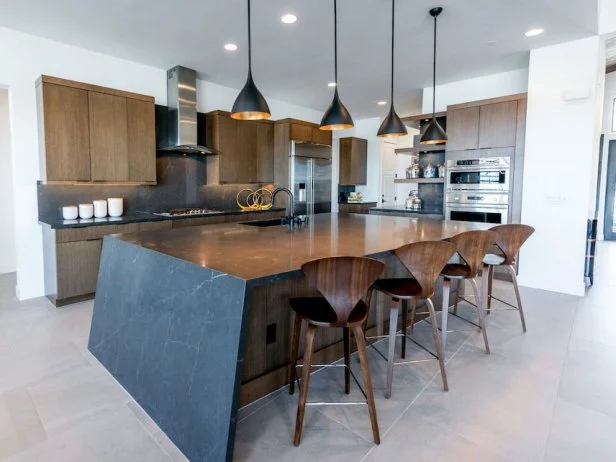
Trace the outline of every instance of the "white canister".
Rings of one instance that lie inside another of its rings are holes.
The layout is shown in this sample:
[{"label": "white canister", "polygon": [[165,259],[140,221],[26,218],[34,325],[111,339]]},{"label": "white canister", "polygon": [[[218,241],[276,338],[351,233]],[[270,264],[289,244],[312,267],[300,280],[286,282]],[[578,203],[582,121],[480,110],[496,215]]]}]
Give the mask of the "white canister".
[{"label": "white canister", "polygon": [[107,198],[108,206],[108,212],[109,216],[114,217],[118,217],[122,216],[123,212],[123,198]]},{"label": "white canister", "polygon": [[83,219],[89,219],[93,217],[94,213],[94,208],[93,204],[89,203],[91,204],[79,204],[79,217]]},{"label": "white canister", "polygon": [[63,208],[62,206],[62,211],[63,219],[66,220],[72,220],[77,219],[78,215],[78,207],[76,206],[64,206]]},{"label": "white canister", "polygon": [[103,218],[107,216],[107,200],[95,200],[93,201],[94,211],[94,217],[99,218]]}]

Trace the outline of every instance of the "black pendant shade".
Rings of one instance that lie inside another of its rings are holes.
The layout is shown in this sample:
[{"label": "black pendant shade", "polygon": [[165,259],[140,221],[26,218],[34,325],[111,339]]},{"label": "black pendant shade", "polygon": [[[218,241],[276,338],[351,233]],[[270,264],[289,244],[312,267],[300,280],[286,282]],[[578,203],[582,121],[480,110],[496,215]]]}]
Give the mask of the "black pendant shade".
[{"label": "black pendant shade", "polygon": [[245,85],[237,97],[232,108],[231,118],[243,120],[256,120],[269,118],[271,114],[269,107],[265,99],[254,83],[252,75],[251,62],[251,19],[250,0],[247,0],[248,6],[248,46],[249,64],[247,80]]},{"label": "black pendant shade", "polygon": [[436,61],[437,39],[437,18],[442,12],[444,8],[438,7],[430,9],[430,14],[434,19],[434,37],[433,60],[433,114],[432,118],[421,137],[420,142],[422,144],[439,144],[447,142],[447,135],[436,119],[435,114],[436,86]]},{"label": "black pendant shade", "polygon": [[354,125],[351,115],[340,99],[338,93],[337,54],[337,0],[334,0],[334,40],[335,68],[335,78],[336,88],[332,102],[326,111],[323,117],[319,128],[322,130],[340,130],[352,128]]},{"label": "black pendant shade", "polygon": [[391,42],[391,64],[390,109],[388,114],[380,126],[376,136],[384,138],[403,136],[408,134],[407,129],[395,111],[394,106],[394,53],[395,21],[395,0],[392,0],[392,19]]}]

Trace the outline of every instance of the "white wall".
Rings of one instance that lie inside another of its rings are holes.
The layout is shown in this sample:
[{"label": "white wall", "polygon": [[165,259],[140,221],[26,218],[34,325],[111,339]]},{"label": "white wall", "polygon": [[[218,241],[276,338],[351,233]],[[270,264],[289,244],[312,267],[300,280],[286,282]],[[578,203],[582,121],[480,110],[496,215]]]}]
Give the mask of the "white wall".
[{"label": "white wall", "polygon": [[614,106],[616,98],[616,71],[606,75],[604,89],[604,105],[602,129],[602,134],[608,134],[614,132],[613,128],[614,116]]},{"label": "white wall", "polygon": [[598,31],[600,35],[611,34],[616,32],[616,0],[598,0],[598,13],[599,31]]},{"label": "white wall", "polygon": [[[448,105],[456,104],[485,99],[527,92],[528,85],[528,69],[519,69],[502,73],[493,74],[476,78],[449,83],[447,84],[437,85],[436,100],[436,112],[445,111]],[[432,98],[433,94],[432,87],[427,87],[423,89],[423,96],[422,113],[428,113],[432,112]]]},{"label": "white wall", "polygon": [[[522,222],[534,226],[537,231],[521,251],[519,280],[522,285],[577,295],[584,295],[583,276],[587,219],[589,214],[589,198],[594,194],[592,183],[596,176],[595,151],[597,136],[600,129],[600,107],[603,103],[600,66],[601,44],[599,36],[530,51],[528,102],[522,212]],[[563,90],[589,89],[591,96],[581,101],[567,102],[563,100]]]},{"label": "white wall", "polygon": [[16,271],[15,233],[14,220],[14,203],[12,169],[12,161],[10,139],[10,132],[8,98],[8,91],[0,88],[0,166],[0,205],[0,274]]},{"label": "white wall", "polygon": [[[0,50],[0,87],[9,88],[11,131],[11,150],[14,154],[12,173],[14,188],[14,196],[18,298],[25,299],[44,295],[42,241],[41,227],[38,223],[36,183],[39,178],[37,116],[35,81],[42,74],[46,74],[154,96],[157,104],[166,104],[166,70],[139,64],[0,27]],[[204,98],[200,110],[229,109],[238,91],[209,83],[199,82]],[[320,113],[269,99],[274,118],[293,117],[314,121],[320,120]]]}]

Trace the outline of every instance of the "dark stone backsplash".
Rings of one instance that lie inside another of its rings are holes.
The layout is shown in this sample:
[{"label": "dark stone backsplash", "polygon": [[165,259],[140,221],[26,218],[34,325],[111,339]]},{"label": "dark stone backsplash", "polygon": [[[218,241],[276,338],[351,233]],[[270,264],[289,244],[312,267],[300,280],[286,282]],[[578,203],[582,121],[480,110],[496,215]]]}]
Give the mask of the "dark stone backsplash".
[{"label": "dark stone backsplash", "polygon": [[154,186],[64,185],[56,185],[38,184],[38,200],[39,218],[60,218],[62,206],[90,203],[94,200],[120,197],[124,197],[124,213],[129,214],[143,211],[147,212],[186,207],[205,207],[228,210],[238,208],[235,199],[238,192],[245,188],[257,189],[259,184],[246,185],[240,184],[218,185],[206,185],[206,162],[204,157],[178,155],[172,153],[157,156],[157,174],[158,184]]}]

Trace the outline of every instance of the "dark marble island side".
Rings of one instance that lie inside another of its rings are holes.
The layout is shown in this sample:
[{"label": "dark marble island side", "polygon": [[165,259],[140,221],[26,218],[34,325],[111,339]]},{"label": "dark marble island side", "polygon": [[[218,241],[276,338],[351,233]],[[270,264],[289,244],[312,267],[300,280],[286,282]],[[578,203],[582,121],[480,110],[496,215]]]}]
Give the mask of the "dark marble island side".
[{"label": "dark marble island side", "polygon": [[[388,276],[403,276],[405,271],[392,253],[393,249],[410,242],[445,238],[466,230],[484,228],[476,224],[380,216],[327,214],[315,217],[309,227],[291,231],[285,226],[258,228],[236,223],[105,237],[98,281],[89,345],[90,351],[135,399],[188,458],[193,461],[220,461],[232,459],[237,408],[284,385],[288,360],[291,315],[288,306],[288,297],[316,293],[299,271],[304,262],[317,258],[340,255],[368,255],[388,262]],[[317,347],[325,360],[334,360],[342,355],[340,344],[342,333],[321,335]],[[372,309],[369,326],[377,325],[377,318],[387,316],[380,309]],[[383,300],[376,299],[375,307],[381,307]]]}]

